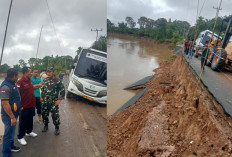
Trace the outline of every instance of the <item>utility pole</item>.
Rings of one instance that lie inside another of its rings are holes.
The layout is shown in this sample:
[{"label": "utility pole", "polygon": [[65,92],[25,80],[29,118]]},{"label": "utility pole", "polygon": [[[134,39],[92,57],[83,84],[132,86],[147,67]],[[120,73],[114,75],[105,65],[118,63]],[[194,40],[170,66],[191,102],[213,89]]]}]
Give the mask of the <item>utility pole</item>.
[{"label": "utility pole", "polygon": [[36,59],[36,63],[37,65],[37,60],[38,52],[40,43],[41,33],[42,35],[43,24],[41,27],[41,31],[40,32],[38,44],[37,48]]},{"label": "utility pole", "polygon": [[214,24],[213,31],[213,35],[214,35],[216,24],[219,13],[220,10],[222,10],[221,6],[222,0],[220,2],[220,3],[219,7],[215,8],[216,7],[212,7],[217,10]]},{"label": "utility pole", "polygon": [[11,11],[11,7],[12,7],[13,0],[11,0],[10,6],[8,14],[7,23],[6,25],[4,38],[3,43],[1,55],[0,62],[0,67],[1,69],[1,64],[3,56],[4,49],[5,45],[5,43],[7,32],[9,20]]},{"label": "utility pole", "polygon": [[[219,13],[220,10],[222,10],[221,6],[222,0],[221,0],[219,6],[220,7],[214,8],[216,7],[212,7],[217,10],[214,24],[213,31],[211,38],[213,38],[215,30],[217,20]],[[217,47],[218,46],[218,42],[220,34],[218,34],[218,36],[217,41],[215,46]]]},{"label": "utility pole", "polygon": [[91,28],[91,31],[95,31],[97,33],[96,38],[96,42],[98,37],[98,32],[101,31],[102,31],[102,29],[100,30],[97,29],[93,30]]}]

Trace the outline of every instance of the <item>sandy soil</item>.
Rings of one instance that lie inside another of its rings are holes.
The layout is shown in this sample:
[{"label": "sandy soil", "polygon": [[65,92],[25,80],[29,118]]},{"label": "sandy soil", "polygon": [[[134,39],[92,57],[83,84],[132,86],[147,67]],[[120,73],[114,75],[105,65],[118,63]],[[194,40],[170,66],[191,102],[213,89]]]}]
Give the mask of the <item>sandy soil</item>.
[{"label": "sandy soil", "polygon": [[162,64],[161,67],[155,70],[155,77],[145,85],[150,87],[143,97],[135,104],[116,115],[107,117],[107,157],[118,156],[128,157],[143,156],[169,157],[180,156],[186,157],[197,156],[203,157],[208,156],[232,156],[231,145],[232,133],[232,120],[225,115],[221,107],[208,92],[207,90],[199,80],[195,74],[190,70],[182,56],[179,56]]}]

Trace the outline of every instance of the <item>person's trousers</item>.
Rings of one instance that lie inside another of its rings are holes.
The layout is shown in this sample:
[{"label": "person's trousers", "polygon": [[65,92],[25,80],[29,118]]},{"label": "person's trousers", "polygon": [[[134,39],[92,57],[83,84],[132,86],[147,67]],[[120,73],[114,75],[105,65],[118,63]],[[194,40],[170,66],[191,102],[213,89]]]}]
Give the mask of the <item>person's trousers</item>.
[{"label": "person's trousers", "polygon": [[203,58],[201,58],[201,68],[205,69],[204,68],[204,67],[207,63],[207,59]]},{"label": "person's trousers", "polygon": [[59,110],[59,106],[55,106],[54,104],[44,103],[42,103],[42,116],[44,125],[47,126],[49,122],[48,116],[49,118],[49,112],[53,113],[52,114],[52,117],[53,123],[57,129],[58,127],[59,129],[60,121]]},{"label": "person's trousers", "polygon": [[36,104],[37,114],[40,115],[41,113],[41,104],[40,97],[36,97]]},{"label": "person's trousers", "polygon": [[[7,115],[2,115],[2,121],[4,125],[4,133],[2,147],[2,153],[3,157],[12,157],[11,150],[11,149],[14,145],[14,138],[16,127],[17,126],[11,126],[11,120],[9,116]],[[16,116],[15,118],[17,119],[18,117]]]},{"label": "person's trousers", "polygon": [[188,58],[193,56],[193,51],[190,49],[189,49],[187,57],[188,57]]},{"label": "person's trousers", "polygon": [[23,109],[21,112],[19,126],[19,130],[18,139],[22,139],[25,135],[25,133],[29,133],[28,134],[32,132],[33,128],[33,121],[34,111],[34,107],[31,108]]}]

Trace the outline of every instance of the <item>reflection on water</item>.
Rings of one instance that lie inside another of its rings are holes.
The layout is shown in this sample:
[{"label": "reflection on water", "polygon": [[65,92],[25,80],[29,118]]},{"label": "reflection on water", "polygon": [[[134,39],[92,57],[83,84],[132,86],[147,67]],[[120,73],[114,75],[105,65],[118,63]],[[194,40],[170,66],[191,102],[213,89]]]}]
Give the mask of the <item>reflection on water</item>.
[{"label": "reflection on water", "polygon": [[153,74],[153,70],[159,67],[159,63],[164,59],[169,58],[171,52],[166,45],[158,44],[154,43],[154,41],[148,40],[143,40],[133,39],[125,37],[120,37],[108,36],[107,41],[108,61],[107,65],[108,69],[108,92],[107,113],[110,114],[114,113],[114,112],[135,94],[135,92],[123,90],[122,89],[126,86],[140,79]]}]

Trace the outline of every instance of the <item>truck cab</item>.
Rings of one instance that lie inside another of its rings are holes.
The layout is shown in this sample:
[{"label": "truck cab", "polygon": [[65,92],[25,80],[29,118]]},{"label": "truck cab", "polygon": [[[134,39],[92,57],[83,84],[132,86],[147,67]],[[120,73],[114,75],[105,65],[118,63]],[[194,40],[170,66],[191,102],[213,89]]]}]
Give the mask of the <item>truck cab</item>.
[{"label": "truck cab", "polygon": [[77,57],[77,60],[70,74],[70,79],[69,83],[68,88],[67,98],[71,97],[73,94],[98,103],[105,104],[107,103],[107,54],[108,53],[97,50],[88,48],[83,48]]}]

